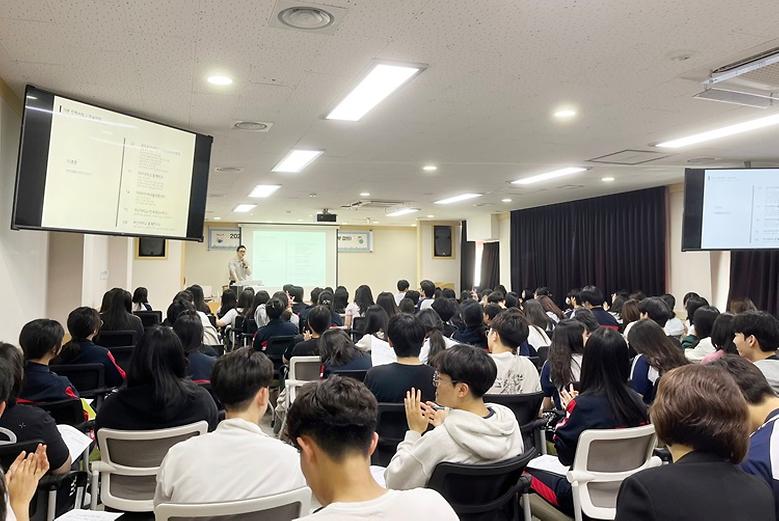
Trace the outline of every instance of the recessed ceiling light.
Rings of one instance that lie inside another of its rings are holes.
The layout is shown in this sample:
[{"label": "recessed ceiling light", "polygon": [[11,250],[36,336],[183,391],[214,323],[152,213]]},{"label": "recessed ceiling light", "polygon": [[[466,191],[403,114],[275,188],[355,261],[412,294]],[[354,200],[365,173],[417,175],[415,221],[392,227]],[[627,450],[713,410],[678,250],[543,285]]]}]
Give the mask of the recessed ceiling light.
[{"label": "recessed ceiling light", "polygon": [[334,23],[335,17],[329,12],[321,8],[308,6],[301,6],[299,7],[292,7],[282,10],[277,16],[278,20],[283,24],[294,29],[307,30],[319,30],[328,27]]},{"label": "recessed ceiling light", "polygon": [[239,204],[234,208],[233,212],[238,213],[247,213],[249,212],[257,206],[254,204]]},{"label": "recessed ceiling light", "polygon": [[513,181],[512,184],[518,184],[522,185],[531,184],[564,176],[570,175],[586,171],[588,168],[578,167],[568,167],[541,174]]},{"label": "recessed ceiling light", "polygon": [[437,167],[438,166],[430,164],[432,165],[426,165],[422,167],[423,170],[427,172],[432,172],[437,171]]},{"label": "recessed ceiling light", "polygon": [[371,194],[368,192],[361,192],[359,195],[362,197],[369,197]]},{"label": "recessed ceiling light", "polygon": [[615,178],[610,176],[608,177],[603,177],[600,179],[604,182],[611,182],[615,181]]},{"label": "recessed ceiling light", "polygon": [[434,204],[440,204],[442,205],[446,204],[450,204],[475,198],[479,197],[483,194],[473,193],[465,193],[461,194],[447,198],[436,201]]},{"label": "recessed ceiling light", "polygon": [[297,222],[303,222],[303,219],[297,219]]},{"label": "recessed ceiling light", "polygon": [[249,195],[249,197],[256,198],[267,198],[279,189],[281,185],[256,185],[255,187]]},{"label": "recessed ceiling light", "polygon": [[324,152],[321,150],[292,149],[286,156],[273,167],[272,172],[298,173],[320,156]]},{"label": "recessed ceiling light", "polygon": [[433,218],[436,217],[432,214],[430,214],[425,217],[429,218]]},{"label": "recessed ceiling light", "polygon": [[554,117],[559,120],[568,120],[573,118],[577,115],[577,111],[573,108],[569,107],[563,107],[556,110],[553,114]]},{"label": "recessed ceiling light", "polygon": [[208,83],[218,86],[227,86],[232,84],[233,82],[232,78],[224,75],[212,75],[207,78]]},{"label": "recessed ceiling light", "polygon": [[236,129],[239,130],[257,132],[263,132],[268,130],[272,125],[272,123],[265,122],[251,121],[238,121],[232,126]]},{"label": "recessed ceiling light", "polygon": [[221,220],[221,217],[220,217],[216,216],[218,217],[213,217],[213,220]]},{"label": "recessed ceiling light", "polygon": [[416,208],[401,208],[399,209],[393,210],[385,214],[389,217],[394,217],[406,215],[420,211]]},{"label": "recessed ceiling light", "polygon": [[359,84],[327,115],[326,119],[334,120],[357,121],[384,99],[422,70],[421,66],[377,64]]},{"label": "recessed ceiling light", "polygon": [[512,202],[512,199],[511,198],[505,198],[500,201],[504,203],[508,203]]},{"label": "recessed ceiling light", "polygon": [[666,148],[679,148],[746,132],[779,124],[779,114],[773,114],[773,115],[746,121],[741,123],[735,124],[673,140],[663,142],[656,145],[657,147]]}]

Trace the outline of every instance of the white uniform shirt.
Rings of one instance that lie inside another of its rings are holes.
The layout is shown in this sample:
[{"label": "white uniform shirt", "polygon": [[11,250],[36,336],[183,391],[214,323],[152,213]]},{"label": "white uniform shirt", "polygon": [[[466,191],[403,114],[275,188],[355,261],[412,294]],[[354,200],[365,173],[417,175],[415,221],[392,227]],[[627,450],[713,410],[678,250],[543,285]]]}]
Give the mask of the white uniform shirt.
[{"label": "white uniform shirt", "polygon": [[316,513],[300,518],[299,521],[317,521],[359,519],[380,519],[386,521],[406,521],[414,519],[426,519],[438,521],[457,521],[458,517],[451,507],[439,493],[430,489],[416,488],[409,490],[389,490],[381,496],[372,500],[360,502],[340,502],[332,503]]},{"label": "white uniform shirt", "polygon": [[251,273],[251,268],[246,260],[242,260],[237,257],[228,262],[229,280],[239,282],[249,280]]}]

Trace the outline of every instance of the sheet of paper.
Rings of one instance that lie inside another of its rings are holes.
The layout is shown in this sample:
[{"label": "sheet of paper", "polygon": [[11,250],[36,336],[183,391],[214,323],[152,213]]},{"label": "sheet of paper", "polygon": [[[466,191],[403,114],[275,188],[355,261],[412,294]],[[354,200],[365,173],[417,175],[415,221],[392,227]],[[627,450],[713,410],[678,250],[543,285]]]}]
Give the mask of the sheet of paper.
[{"label": "sheet of paper", "polygon": [[110,512],[93,510],[75,509],[67,512],[61,516],[55,519],[55,521],[113,521],[124,514],[123,512]]},{"label": "sheet of paper", "polygon": [[566,475],[570,468],[568,466],[562,465],[557,457],[553,455],[542,455],[533,459],[528,464],[526,468],[545,471],[564,476]]},{"label": "sheet of paper", "polygon": [[72,462],[76,462],[81,456],[84,451],[88,448],[92,441],[90,438],[80,431],[69,425],[57,425],[63,440],[68,448]]}]

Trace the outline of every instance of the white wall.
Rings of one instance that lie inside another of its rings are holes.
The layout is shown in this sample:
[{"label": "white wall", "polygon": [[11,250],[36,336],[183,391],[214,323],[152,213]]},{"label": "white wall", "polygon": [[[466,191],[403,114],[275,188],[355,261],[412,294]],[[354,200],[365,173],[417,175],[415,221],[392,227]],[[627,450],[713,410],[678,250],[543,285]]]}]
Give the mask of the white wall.
[{"label": "white wall", "polygon": [[47,289],[48,233],[37,231],[10,231],[10,222],[12,209],[21,118],[21,103],[1,79],[0,81],[0,286],[4,294],[0,302],[0,340],[17,344],[20,328],[29,320],[44,317],[46,313]]},{"label": "white wall", "polygon": [[[456,292],[460,292],[460,251],[461,221],[420,221],[417,227],[418,250],[419,254],[417,261],[418,271],[418,280],[428,279],[439,285],[451,285]],[[433,225],[452,225],[453,256],[449,258],[433,258],[433,244],[434,240]]]},{"label": "white wall", "polygon": [[[149,293],[149,300],[154,309],[166,309],[177,292],[184,288],[184,241],[167,240],[167,258],[163,259],[151,258],[134,258],[132,264],[132,284],[128,289],[131,293],[135,287],[143,286],[147,288]],[[132,248],[136,248],[135,243]]]},{"label": "white wall", "polygon": [[104,293],[108,290],[109,262],[109,237],[100,235],[84,234],[83,239],[83,254],[82,277],[81,305],[99,309]]}]

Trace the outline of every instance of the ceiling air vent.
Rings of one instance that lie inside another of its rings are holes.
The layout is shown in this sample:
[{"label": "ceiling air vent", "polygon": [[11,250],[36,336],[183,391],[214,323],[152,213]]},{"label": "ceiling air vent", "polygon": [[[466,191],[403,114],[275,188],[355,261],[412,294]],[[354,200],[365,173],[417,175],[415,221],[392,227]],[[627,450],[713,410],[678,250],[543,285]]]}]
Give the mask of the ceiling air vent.
[{"label": "ceiling air vent", "polygon": [[361,209],[384,209],[408,205],[407,201],[387,200],[375,200],[361,200],[341,206],[344,208]]},{"label": "ceiling air vent", "polygon": [[344,8],[335,6],[307,2],[299,0],[277,0],[268,24],[273,27],[316,33],[333,34],[342,21],[348,11]]},{"label": "ceiling air vent", "polygon": [[667,155],[659,152],[627,149],[622,151],[597,157],[589,160],[591,162],[606,164],[627,165],[637,165],[653,161],[667,157]]},{"label": "ceiling air vent", "polygon": [[248,121],[238,121],[234,123],[233,128],[237,130],[253,132],[268,132],[273,124],[272,122]]},{"label": "ceiling air vent", "polygon": [[710,76],[703,83],[704,91],[693,96],[696,98],[758,108],[768,108],[779,104],[779,48],[774,48],[721,67],[711,72]]}]

